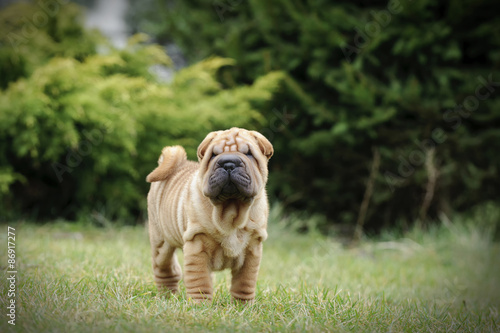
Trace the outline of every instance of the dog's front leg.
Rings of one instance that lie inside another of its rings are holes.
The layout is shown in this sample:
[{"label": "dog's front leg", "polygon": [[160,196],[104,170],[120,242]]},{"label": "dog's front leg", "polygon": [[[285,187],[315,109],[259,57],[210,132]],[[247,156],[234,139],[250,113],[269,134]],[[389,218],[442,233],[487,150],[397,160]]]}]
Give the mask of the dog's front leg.
[{"label": "dog's front leg", "polygon": [[213,294],[211,271],[209,267],[210,261],[209,262],[210,254],[208,253],[207,242],[207,237],[202,234],[198,234],[191,241],[187,241],[184,245],[184,281],[186,288],[188,297],[196,301],[212,300]]},{"label": "dog's front leg", "polygon": [[262,253],[262,242],[255,240],[247,248],[243,265],[239,268],[232,268],[232,274],[231,295],[236,299],[244,301],[252,301],[255,297],[255,292],[257,279]]}]

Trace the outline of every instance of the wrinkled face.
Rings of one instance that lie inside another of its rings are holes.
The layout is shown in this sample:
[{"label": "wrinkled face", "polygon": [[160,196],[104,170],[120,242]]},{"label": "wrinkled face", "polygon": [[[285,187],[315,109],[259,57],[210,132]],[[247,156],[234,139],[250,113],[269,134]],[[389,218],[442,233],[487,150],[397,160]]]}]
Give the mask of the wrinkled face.
[{"label": "wrinkled face", "polygon": [[198,149],[198,157],[201,164],[200,175],[202,179],[202,191],[205,196],[211,199],[212,203],[219,204],[231,200],[247,201],[252,199],[264,189],[268,174],[267,163],[273,152],[271,143],[258,132],[235,128],[229,130],[210,133],[200,145]]}]

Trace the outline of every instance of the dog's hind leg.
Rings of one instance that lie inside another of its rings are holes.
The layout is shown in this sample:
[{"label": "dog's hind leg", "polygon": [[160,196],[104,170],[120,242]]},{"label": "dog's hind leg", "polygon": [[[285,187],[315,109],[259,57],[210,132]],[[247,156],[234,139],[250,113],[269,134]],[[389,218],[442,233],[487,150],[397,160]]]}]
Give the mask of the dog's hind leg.
[{"label": "dog's hind leg", "polygon": [[153,265],[154,279],[156,285],[159,291],[170,291],[174,293],[178,292],[178,283],[182,277],[181,268],[176,257],[175,252],[176,248],[161,240],[156,240],[151,237],[152,261]]}]

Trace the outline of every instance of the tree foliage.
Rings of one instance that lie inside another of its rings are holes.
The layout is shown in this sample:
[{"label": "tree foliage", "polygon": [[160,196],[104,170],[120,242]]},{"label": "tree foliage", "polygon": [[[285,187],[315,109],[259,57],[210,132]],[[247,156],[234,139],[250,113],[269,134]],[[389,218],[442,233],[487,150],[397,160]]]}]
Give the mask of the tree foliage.
[{"label": "tree foliage", "polygon": [[[152,65],[171,63],[160,46],[145,43],[144,35],[136,35],[130,39],[128,47],[123,50],[114,50],[108,46],[107,52],[98,54],[91,49],[83,59],[70,54],[59,54],[38,65],[33,71],[24,70],[25,76],[12,81],[0,95],[0,188],[2,216],[28,211],[35,217],[74,217],[89,213],[107,218],[141,217],[146,208],[145,201],[148,188],[145,177],[155,166],[163,146],[177,144],[185,146],[190,158],[196,158],[196,148],[207,133],[213,130],[233,126],[258,126],[264,119],[256,109],[267,105],[283,78],[278,72],[260,77],[254,84],[227,89],[216,80],[221,70],[233,65],[233,60],[221,58],[209,58],[179,72],[171,84],[160,84],[150,70]],[[31,44],[32,53],[43,53],[36,44]],[[3,53],[14,57],[14,48],[7,48]]]},{"label": "tree foliage", "polygon": [[238,67],[231,80],[237,84],[249,83],[272,71],[279,70],[289,74],[287,89],[276,96],[271,109],[262,109],[261,113],[271,122],[277,111],[286,109],[289,116],[279,129],[272,133],[276,152],[271,165],[270,187],[275,197],[298,208],[327,214],[334,222],[355,223],[364,196],[375,151],[381,154],[381,165],[374,180],[374,189],[367,215],[368,226],[391,225],[401,220],[412,221],[418,217],[435,216],[439,211],[462,210],[487,201],[498,201],[500,194],[499,161],[500,137],[500,101],[498,97],[500,86],[500,29],[496,15],[500,7],[495,1],[450,0],[432,1],[314,1],[303,2],[252,0],[248,1],[188,0],[169,3],[152,2],[150,6],[133,7],[130,20],[140,29],[150,32],[160,41],[171,40],[181,46],[188,58],[194,61],[214,54],[235,59]]},{"label": "tree foliage", "polygon": [[[125,50],[114,50],[97,34],[82,29],[80,7],[66,4],[50,15],[38,4],[17,4],[0,11],[0,191],[2,208],[7,212],[31,212],[39,216],[73,216],[94,211],[109,217],[140,216],[144,209],[148,184],[143,181],[164,145],[177,144],[185,146],[191,159],[200,140],[211,130],[239,126],[260,130],[275,146],[268,189],[272,197],[290,207],[326,215],[331,223],[352,223],[365,217],[367,227],[377,227],[439,215],[440,211],[461,210],[499,200],[500,100],[500,29],[495,16],[499,6],[493,1],[427,1],[355,1],[327,2],[192,0],[167,2],[148,0],[131,3],[130,21],[137,30],[151,34],[157,42],[173,42],[181,46],[193,65],[178,72],[170,84],[159,84],[150,66],[171,63],[159,46],[146,43],[144,35],[135,35]],[[46,12],[47,22],[34,19]]]},{"label": "tree foliage", "polygon": [[[55,0],[49,7],[35,5],[25,2],[16,3],[6,7],[0,13],[0,88],[5,89],[11,83],[22,77],[28,77],[39,66],[54,57],[70,57],[81,61],[88,56],[96,53],[96,43],[101,39],[97,33],[85,31],[82,24],[81,8],[71,3],[60,6]],[[51,1],[40,1],[40,4],[47,4]]]}]

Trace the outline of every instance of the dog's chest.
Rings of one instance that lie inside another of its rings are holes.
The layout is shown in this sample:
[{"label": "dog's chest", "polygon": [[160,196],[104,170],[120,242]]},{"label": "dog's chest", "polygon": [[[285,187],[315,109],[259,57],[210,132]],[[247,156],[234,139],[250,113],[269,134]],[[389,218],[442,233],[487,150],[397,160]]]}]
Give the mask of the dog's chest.
[{"label": "dog's chest", "polygon": [[227,268],[237,268],[242,267],[245,256],[245,250],[249,244],[251,233],[247,230],[241,229],[228,235],[223,236],[220,241],[221,247],[216,250],[212,258],[212,270],[217,271]]}]

